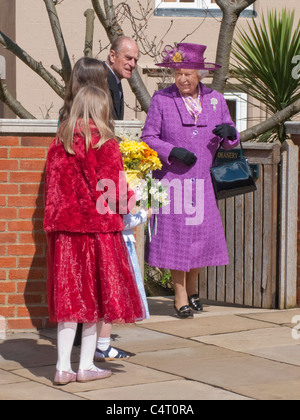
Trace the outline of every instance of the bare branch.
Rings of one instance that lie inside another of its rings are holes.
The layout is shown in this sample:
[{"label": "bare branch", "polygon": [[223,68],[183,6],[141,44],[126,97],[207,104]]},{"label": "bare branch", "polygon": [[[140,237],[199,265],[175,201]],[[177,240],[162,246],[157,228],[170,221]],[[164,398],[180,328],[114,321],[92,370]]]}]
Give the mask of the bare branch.
[{"label": "bare branch", "polygon": [[273,115],[272,117],[265,121],[253,127],[246,130],[241,133],[241,137],[242,141],[248,141],[258,137],[266,132],[271,130],[277,126],[288,120],[293,116],[300,112],[300,99],[291,105]]},{"label": "bare branch", "polygon": [[112,25],[115,20],[116,20],[115,9],[113,4],[113,0],[104,0],[104,4],[106,15],[109,20],[111,23]]},{"label": "bare branch", "polygon": [[86,18],[86,34],[85,41],[84,56],[91,57],[93,56],[93,44],[94,30],[94,26],[95,14],[94,9],[89,9],[85,11],[84,15]]},{"label": "bare branch", "polygon": [[52,69],[62,77],[63,77],[62,74],[62,69],[57,68],[55,65],[51,65],[51,69]]},{"label": "bare branch", "polygon": [[67,85],[70,78],[71,73],[72,69],[70,60],[65,43],[61,28],[60,23],[53,0],[44,0],[52,30],[58,52],[62,67],[62,71],[63,79]]},{"label": "bare branch", "polygon": [[0,100],[8,106],[16,115],[22,119],[37,119],[23,107],[20,102],[17,101],[10,93],[7,89],[6,84],[5,85],[1,79],[0,80]]},{"label": "bare branch", "polygon": [[199,28],[203,25],[206,20],[206,18],[204,18],[202,22],[191,32],[186,35],[180,42],[180,43],[184,43],[182,42],[186,41],[186,39],[195,34]]},{"label": "bare branch", "polygon": [[65,93],[65,89],[50,72],[45,69],[41,62],[38,62],[34,59],[26,52],[20,47],[16,44],[7,36],[2,32],[0,30],[0,42],[4,47],[10,51],[43,79],[47,82],[52,89],[63,99]]},{"label": "bare branch", "polygon": [[46,110],[46,114],[44,114],[43,110],[40,106],[39,108],[41,113],[43,117],[44,120],[49,119],[51,118],[50,113],[50,112],[54,107],[53,101],[49,107],[48,108],[45,104],[44,106]]},{"label": "bare branch", "polygon": [[109,21],[106,16],[99,2],[99,0],[92,0],[92,4],[96,14],[100,22],[106,31],[109,27]]}]

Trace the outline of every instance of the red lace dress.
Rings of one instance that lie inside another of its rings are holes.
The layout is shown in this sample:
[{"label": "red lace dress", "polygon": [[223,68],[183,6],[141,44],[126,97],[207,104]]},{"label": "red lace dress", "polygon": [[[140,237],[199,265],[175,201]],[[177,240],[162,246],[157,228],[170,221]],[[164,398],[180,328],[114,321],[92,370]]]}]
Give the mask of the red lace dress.
[{"label": "red lace dress", "polygon": [[[117,142],[111,139],[99,149],[90,149],[86,154],[83,138],[75,132],[74,141],[76,156],[67,155],[62,145],[54,141],[50,147],[47,159],[45,195],[45,213],[44,228],[47,233],[48,245],[47,260],[48,272],[47,279],[49,318],[51,322],[67,322],[90,323],[104,320],[108,323],[133,323],[146,317],[145,309],[138,290],[126,245],[122,236],[123,225],[122,216],[116,213],[99,214],[96,209],[97,201],[103,192],[97,190],[98,181],[105,178],[114,180],[119,185],[119,172],[123,171],[122,159]],[[133,194],[126,183],[127,206]],[[124,193],[117,186],[117,200]],[[96,143],[99,139],[99,134],[94,126]]]}]

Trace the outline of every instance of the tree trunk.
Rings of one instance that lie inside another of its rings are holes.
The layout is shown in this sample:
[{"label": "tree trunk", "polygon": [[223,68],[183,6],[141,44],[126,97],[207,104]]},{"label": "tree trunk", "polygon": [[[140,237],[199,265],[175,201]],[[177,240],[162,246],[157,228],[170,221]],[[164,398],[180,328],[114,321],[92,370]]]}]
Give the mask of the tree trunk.
[{"label": "tree trunk", "polygon": [[216,59],[216,63],[222,66],[222,68],[215,72],[212,87],[212,89],[216,90],[221,93],[224,93],[227,81],[229,78],[229,74],[230,58],[234,33],[238,19],[243,10],[244,10],[257,0],[216,0],[217,5],[221,8],[223,15],[219,36]]},{"label": "tree trunk", "polygon": [[241,133],[241,141],[248,141],[257,138],[261,135],[271,130],[277,126],[288,120],[293,116],[300,112],[300,99],[291,105],[273,115],[272,117],[265,121],[253,127],[246,130]]},{"label": "tree trunk", "polygon": [[84,56],[89,57],[93,57],[93,45],[94,31],[94,27],[95,13],[93,9],[89,9],[83,14],[86,18],[86,34],[85,41]]},{"label": "tree trunk", "polygon": [[20,102],[17,101],[10,93],[7,89],[6,86],[0,78],[0,100],[8,106],[19,118],[24,119],[37,119],[23,107]]},{"label": "tree trunk", "polygon": [[212,87],[212,89],[217,91],[221,93],[224,93],[227,82],[229,78],[230,52],[231,53],[233,37],[236,25],[238,18],[234,12],[234,9],[229,6],[230,10],[226,7],[223,11],[223,17],[220,30],[216,59],[216,63],[222,66],[221,69],[215,72]]}]

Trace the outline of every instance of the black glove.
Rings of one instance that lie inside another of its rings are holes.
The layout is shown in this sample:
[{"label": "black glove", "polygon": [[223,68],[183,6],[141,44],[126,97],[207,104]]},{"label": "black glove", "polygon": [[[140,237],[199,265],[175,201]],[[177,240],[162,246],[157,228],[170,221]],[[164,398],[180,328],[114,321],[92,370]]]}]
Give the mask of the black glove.
[{"label": "black glove", "polygon": [[213,130],[213,134],[220,137],[224,139],[228,139],[232,141],[237,139],[237,133],[234,127],[231,126],[227,124],[220,124],[222,125],[217,125],[215,129]]},{"label": "black glove", "polygon": [[187,166],[191,166],[195,164],[197,160],[197,156],[193,153],[183,148],[178,148],[176,147],[172,149],[172,150],[169,157],[172,158],[176,158],[181,161],[185,163]]}]

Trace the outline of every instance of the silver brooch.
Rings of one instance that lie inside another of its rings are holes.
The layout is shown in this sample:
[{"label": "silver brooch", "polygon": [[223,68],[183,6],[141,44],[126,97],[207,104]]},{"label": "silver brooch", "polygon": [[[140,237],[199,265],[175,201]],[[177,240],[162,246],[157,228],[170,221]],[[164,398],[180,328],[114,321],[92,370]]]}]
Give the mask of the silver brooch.
[{"label": "silver brooch", "polygon": [[211,104],[213,107],[213,109],[216,113],[218,102],[218,100],[216,98],[212,98],[211,100]]}]

